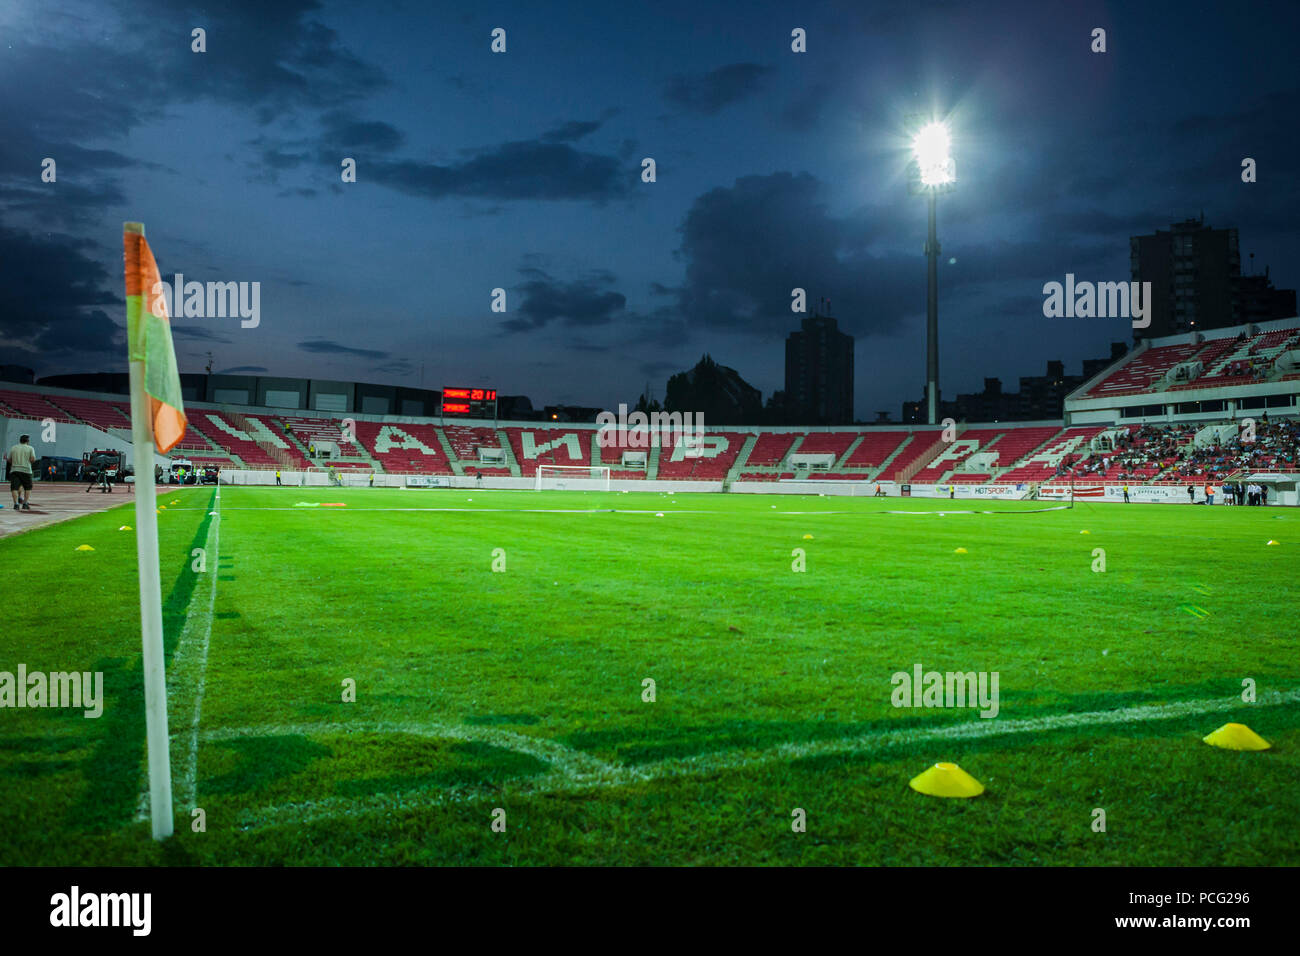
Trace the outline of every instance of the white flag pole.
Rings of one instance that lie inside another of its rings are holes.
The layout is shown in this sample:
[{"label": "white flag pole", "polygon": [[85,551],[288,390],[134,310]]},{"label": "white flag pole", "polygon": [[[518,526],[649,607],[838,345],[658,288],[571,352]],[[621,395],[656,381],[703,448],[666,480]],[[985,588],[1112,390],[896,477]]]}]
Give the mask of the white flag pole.
[{"label": "white flag pole", "polygon": [[[143,361],[134,359],[133,343],[129,343],[129,372],[135,481],[136,538],[138,559],[148,763],[152,832],[154,840],[163,840],[173,834],[173,823],[163,637],[154,464],[154,441],[150,400],[145,390]],[[140,319],[141,335],[151,290],[141,289],[144,305]],[[124,231],[144,235],[143,223],[124,223]]]}]

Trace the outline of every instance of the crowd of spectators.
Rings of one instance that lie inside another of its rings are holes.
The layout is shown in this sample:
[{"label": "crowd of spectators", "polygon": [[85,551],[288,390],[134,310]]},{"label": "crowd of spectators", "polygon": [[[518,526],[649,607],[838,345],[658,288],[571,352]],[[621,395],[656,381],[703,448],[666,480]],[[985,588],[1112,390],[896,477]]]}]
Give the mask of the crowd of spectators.
[{"label": "crowd of spectators", "polygon": [[1068,456],[1057,469],[1057,477],[1092,478],[1141,482],[1150,481],[1177,481],[1194,478],[1220,481],[1241,471],[1300,471],[1300,421],[1287,419],[1270,421],[1264,414],[1255,424],[1253,437],[1242,427],[1225,440],[1197,447],[1194,441],[1195,434],[1204,425],[1144,425],[1119,434],[1112,450]]}]

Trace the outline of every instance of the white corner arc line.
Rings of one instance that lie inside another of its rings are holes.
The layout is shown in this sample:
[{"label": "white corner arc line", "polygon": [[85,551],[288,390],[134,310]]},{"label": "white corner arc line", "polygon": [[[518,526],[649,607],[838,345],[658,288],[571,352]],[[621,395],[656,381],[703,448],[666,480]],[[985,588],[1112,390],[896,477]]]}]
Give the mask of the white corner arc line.
[{"label": "white corner arc line", "polygon": [[[556,763],[556,772],[533,778],[514,778],[491,788],[452,787],[439,791],[419,790],[362,798],[334,797],[266,807],[241,813],[238,826],[243,829],[291,823],[298,824],[341,816],[354,818],[372,814],[441,806],[508,794],[520,796],[579,792],[595,788],[613,788],[643,782],[742,770],[784,760],[795,760],[835,754],[858,754],[908,744],[971,740],[1023,733],[1168,720],[1245,708],[1300,703],[1300,688],[1262,694],[1254,704],[1244,704],[1238,697],[1207,699],[1002,721],[977,719],[943,726],[865,734],[808,743],[789,743],[759,750],[740,749],[658,761],[635,767],[613,765],[582,754],[583,769]],[[480,729],[448,724],[376,724],[365,727],[328,724],[232,728],[203,733],[203,741],[288,732],[300,733],[316,726],[322,731],[337,732],[400,730],[434,736],[445,734],[462,739],[489,739]],[[526,742],[530,753],[543,758],[553,745],[577,761],[579,753],[552,742],[496,730],[492,732],[504,747],[511,741]]]}]

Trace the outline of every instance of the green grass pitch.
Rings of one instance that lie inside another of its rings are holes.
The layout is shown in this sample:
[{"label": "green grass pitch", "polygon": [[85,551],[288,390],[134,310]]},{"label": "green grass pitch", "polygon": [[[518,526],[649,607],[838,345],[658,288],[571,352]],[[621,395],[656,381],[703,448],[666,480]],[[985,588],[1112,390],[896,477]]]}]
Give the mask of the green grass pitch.
[{"label": "green grass pitch", "polygon": [[[1300,648],[1296,620],[1300,518],[1288,510],[1093,504],[1029,514],[1045,504],[822,497],[358,489],[223,488],[218,506],[211,488],[164,489],[160,527],[177,836],[156,845],[138,811],[146,766],[138,607],[131,505],[0,541],[6,587],[0,670],[103,671],[106,703],[100,719],[58,709],[0,709],[0,864],[438,864],[1295,865],[1300,863]],[[919,664],[927,671],[999,672],[1000,713],[988,720],[969,708],[894,708],[890,676]],[[970,801],[921,796],[907,781],[937,761],[956,761],[988,788]],[[1229,720],[1246,723],[1274,745],[1262,753],[1216,750],[1199,739]],[[194,572],[193,548],[207,548],[206,571]],[[1259,700],[1242,702],[1243,680],[1255,681]],[[206,829],[194,833],[191,806],[202,808]],[[795,809],[806,811],[806,832],[791,828]],[[505,810],[505,833],[491,828],[495,808]],[[1106,832],[1092,829],[1097,807],[1106,812]]]}]

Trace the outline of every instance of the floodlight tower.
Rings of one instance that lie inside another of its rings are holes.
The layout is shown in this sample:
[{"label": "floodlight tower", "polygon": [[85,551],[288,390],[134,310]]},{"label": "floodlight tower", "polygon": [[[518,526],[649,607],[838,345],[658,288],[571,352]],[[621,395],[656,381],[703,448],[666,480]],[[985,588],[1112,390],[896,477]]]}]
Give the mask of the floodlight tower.
[{"label": "floodlight tower", "polygon": [[955,164],[951,154],[951,138],[947,127],[943,122],[933,120],[919,126],[912,140],[913,159],[910,192],[926,194],[928,201],[928,237],[925,248],[928,260],[927,329],[927,419],[929,424],[938,424],[938,374],[937,277],[940,248],[936,235],[936,217],[937,195],[941,192],[950,192],[955,186]]}]

